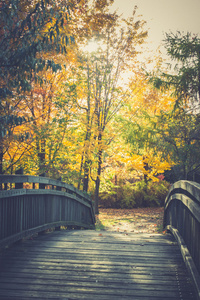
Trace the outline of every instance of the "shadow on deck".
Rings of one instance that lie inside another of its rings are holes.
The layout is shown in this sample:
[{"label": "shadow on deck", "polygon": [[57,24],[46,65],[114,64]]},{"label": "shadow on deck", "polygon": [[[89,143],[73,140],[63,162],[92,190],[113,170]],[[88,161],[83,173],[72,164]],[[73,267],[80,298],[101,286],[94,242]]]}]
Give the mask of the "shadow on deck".
[{"label": "shadow on deck", "polygon": [[196,299],[193,291],[193,287],[189,277],[178,246],[171,234],[164,235],[158,234],[133,234],[88,230],[63,230],[44,234],[35,238],[25,240],[6,250],[1,256],[0,293],[0,299],[69,299],[78,299],[115,300],[119,299],[144,300],[159,300],[180,299],[185,300]]}]

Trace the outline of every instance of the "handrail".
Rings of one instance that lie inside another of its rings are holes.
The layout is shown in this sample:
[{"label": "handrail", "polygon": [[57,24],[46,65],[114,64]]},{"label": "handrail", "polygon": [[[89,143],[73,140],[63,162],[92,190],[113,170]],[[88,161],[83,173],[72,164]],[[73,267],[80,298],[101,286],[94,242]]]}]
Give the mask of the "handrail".
[{"label": "handrail", "polygon": [[177,241],[180,247],[183,258],[193,281],[196,291],[198,299],[200,299],[200,184],[190,181],[182,180],[173,184],[165,200],[164,219],[164,228],[168,230],[173,234]]},{"label": "handrail", "polygon": [[51,179],[46,177],[23,175],[0,175],[0,184],[1,188],[0,193],[0,246],[8,245],[17,241],[29,235],[40,232],[53,227],[58,228],[61,226],[68,226],[66,227],[76,226],[86,228],[94,228],[95,220],[93,205],[92,201],[88,194],[77,189],[73,186],[58,180]]}]

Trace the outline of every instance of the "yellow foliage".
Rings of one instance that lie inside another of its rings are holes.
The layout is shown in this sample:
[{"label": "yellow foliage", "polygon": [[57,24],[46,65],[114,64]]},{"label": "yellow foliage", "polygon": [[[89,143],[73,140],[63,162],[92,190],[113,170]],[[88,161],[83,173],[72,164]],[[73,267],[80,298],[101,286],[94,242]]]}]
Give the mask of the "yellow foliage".
[{"label": "yellow foliage", "polygon": [[114,151],[113,155],[107,158],[104,165],[108,168],[115,170],[115,174],[119,174],[123,178],[129,178],[142,179],[145,174],[148,178],[154,181],[160,180],[156,177],[160,174],[164,173],[165,170],[170,170],[174,164],[168,156],[166,159],[162,159],[161,153],[153,153],[153,151],[144,152],[143,154],[131,154],[129,146],[124,144],[116,147],[114,150],[112,147],[112,151]]},{"label": "yellow foliage", "polygon": [[133,115],[136,113],[140,115],[145,111],[152,115],[158,114],[162,111],[166,111],[166,112],[172,109],[172,108],[175,103],[175,98],[171,97],[171,91],[167,91],[164,93],[152,87],[148,81],[148,80],[144,74],[137,72],[130,82],[129,86],[131,93],[131,108],[129,112],[129,113]]}]

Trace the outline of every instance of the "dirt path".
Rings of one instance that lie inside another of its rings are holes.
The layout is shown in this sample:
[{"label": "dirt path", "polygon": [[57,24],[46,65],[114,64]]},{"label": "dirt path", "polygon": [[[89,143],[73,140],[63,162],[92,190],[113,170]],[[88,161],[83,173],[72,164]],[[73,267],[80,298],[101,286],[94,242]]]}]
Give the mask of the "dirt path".
[{"label": "dirt path", "polygon": [[100,209],[100,214],[96,216],[96,230],[105,230],[118,232],[145,233],[163,233],[162,223],[163,225],[163,218],[164,208],[138,208],[136,209]]}]

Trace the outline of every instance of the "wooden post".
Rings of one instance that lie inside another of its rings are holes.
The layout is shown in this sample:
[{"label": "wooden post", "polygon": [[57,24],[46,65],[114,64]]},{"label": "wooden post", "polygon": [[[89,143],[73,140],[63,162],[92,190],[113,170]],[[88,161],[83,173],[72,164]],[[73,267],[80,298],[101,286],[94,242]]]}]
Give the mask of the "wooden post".
[{"label": "wooden post", "polygon": [[[15,189],[23,189],[23,182],[21,183],[15,183]],[[23,175],[23,168],[21,168],[17,170],[15,172],[16,175]]]},{"label": "wooden post", "polygon": [[[61,191],[61,187],[57,186],[56,185],[56,190]],[[62,181],[62,178],[60,177],[56,180],[61,181]]]},{"label": "wooden post", "polygon": [[61,230],[61,226],[57,226],[56,228],[55,226],[55,231],[60,231]]},{"label": "wooden post", "polygon": [[[39,183],[39,189],[45,189],[45,184]],[[43,173],[38,176],[42,177],[45,177],[45,173]]]}]

